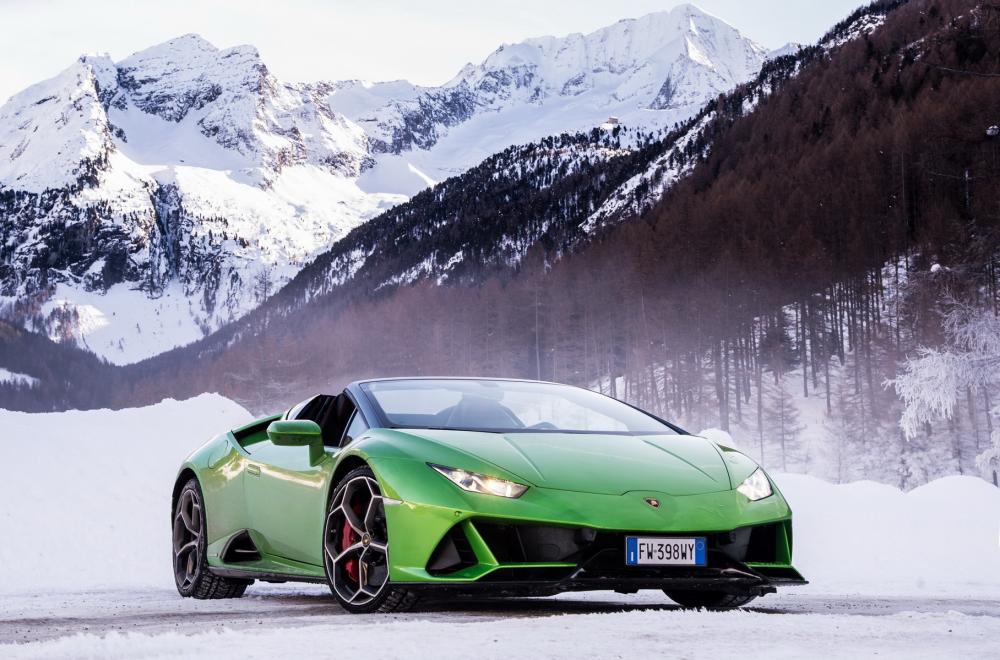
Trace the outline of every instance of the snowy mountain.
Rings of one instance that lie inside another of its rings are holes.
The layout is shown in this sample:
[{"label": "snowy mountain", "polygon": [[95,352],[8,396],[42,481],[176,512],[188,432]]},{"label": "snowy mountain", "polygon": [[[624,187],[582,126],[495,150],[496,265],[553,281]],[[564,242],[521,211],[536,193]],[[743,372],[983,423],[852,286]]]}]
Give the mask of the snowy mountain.
[{"label": "snowy mountain", "polygon": [[54,337],[70,338],[115,362],[131,362],[193,340],[246,312],[336,238],[403,198],[361,191],[355,179],[370,162],[364,132],[323,103],[321,88],[279,83],[249,46],[220,51],[201,38],[190,34],[136,54],[117,64],[106,57],[82,57],[63,73],[13,96],[0,110],[0,241],[4,246],[0,268],[0,290],[10,314]]},{"label": "snowy mountain", "polygon": [[655,132],[694,116],[708,100],[757,74],[767,54],[733,28],[690,5],[621,22],[588,35],[538,38],[500,48],[479,65],[467,65],[452,81],[433,89],[402,82],[371,84],[357,82],[290,84],[275,79],[252,46],[219,49],[196,35],[186,35],[114,62],[106,56],[84,56],[57,76],[14,95],[0,112],[0,313],[60,341],[70,339],[117,364],[131,363],[198,339],[246,314],[348,231],[430,185],[465,170],[512,145],[593,127],[613,116],[634,131]]},{"label": "snowy mountain", "polygon": [[549,135],[585,130],[610,117],[635,128],[663,128],[692,117],[709,100],[754,77],[766,58],[766,51],[726,23],[689,4],[670,10],[622,21],[592,33],[530,39],[520,43],[503,45],[478,65],[468,64],[450,81],[439,87],[421,88],[402,81],[372,84],[360,81],[339,82],[329,98],[330,105],[363,127],[371,138],[373,151],[382,155],[369,178],[382,181],[382,170],[396,173],[398,191],[412,194],[424,186],[427,179],[439,180],[471,166],[511,144],[528,143]]},{"label": "snowy mountain", "polygon": [[784,45],[776,49],[769,51],[766,55],[766,60],[772,60],[778,58],[797,54],[797,53],[807,46],[803,44],[793,42],[789,42]]}]

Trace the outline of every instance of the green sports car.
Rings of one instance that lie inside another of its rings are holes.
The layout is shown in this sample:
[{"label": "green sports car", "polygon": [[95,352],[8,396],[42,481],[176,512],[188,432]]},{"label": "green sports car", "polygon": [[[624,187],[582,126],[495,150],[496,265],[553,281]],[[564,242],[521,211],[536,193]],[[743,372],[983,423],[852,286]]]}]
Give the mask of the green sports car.
[{"label": "green sports car", "polygon": [[792,540],[791,510],[765,472],[745,454],[694,435],[627,404],[588,390],[552,383],[495,379],[411,378],[356,381],[338,395],[318,395],[277,416],[267,417],[213,438],[184,461],[173,490],[171,515],[174,572],[177,589],[186,598],[238,598],[254,580],[327,583],[340,604],[349,612],[398,611],[411,607],[422,595],[541,596],[567,591],[660,589],[681,606],[735,608],[780,586],[806,583],[791,564]]}]

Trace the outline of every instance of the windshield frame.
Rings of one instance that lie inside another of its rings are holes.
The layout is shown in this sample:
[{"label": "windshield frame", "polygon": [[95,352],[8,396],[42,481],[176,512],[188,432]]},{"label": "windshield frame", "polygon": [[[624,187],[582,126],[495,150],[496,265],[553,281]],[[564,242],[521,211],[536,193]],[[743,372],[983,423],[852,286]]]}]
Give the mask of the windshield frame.
[{"label": "windshield frame", "polygon": [[[464,377],[428,377],[408,377],[373,379],[356,382],[357,389],[366,399],[367,407],[378,421],[378,426],[382,428],[405,430],[428,430],[506,434],[522,433],[541,434],[606,435],[637,436],[668,435],[691,435],[682,428],[643,409],[600,392],[572,385],[536,380],[506,378]],[[516,428],[504,429],[496,428],[448,427],[398,424],[391,422],[376,398],[370,390],[372,384],[388,382],[413,382],[415,381],[481,381],[503,383],[522,383],[571,388],[580,390],[609,399],[634,410],[667,427],[662,431],[581,430]]]}]

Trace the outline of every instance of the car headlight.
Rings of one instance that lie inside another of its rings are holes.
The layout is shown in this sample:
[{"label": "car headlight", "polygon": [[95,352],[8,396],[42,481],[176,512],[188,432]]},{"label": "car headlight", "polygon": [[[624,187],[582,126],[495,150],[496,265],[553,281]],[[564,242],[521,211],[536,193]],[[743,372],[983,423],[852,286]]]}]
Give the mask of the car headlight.
[{"label": "car headlight", "polygon": [[495,477],[459,469],[430,464],[431,468],[438,472],[460,488],[469,492],[492,495],[509,498],[518,498],[527,490],[528,486]]},{"label": "car headlight", "polygon": [[773,490],[769,480],[762,469],[757,468],[746,480],[737,487],[737,490],[744,495],[751,501],[757,501],[773,495]]}]

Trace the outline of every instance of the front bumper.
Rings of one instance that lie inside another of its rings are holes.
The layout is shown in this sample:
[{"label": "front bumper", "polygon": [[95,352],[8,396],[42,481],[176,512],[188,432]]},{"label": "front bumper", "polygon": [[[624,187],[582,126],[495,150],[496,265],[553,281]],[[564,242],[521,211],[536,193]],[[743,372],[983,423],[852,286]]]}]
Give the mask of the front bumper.
[{"label": "front bumper", "polygon": [[[412,588],[424,587],[456,594],[476,594],[545,596],[567,591],[611,590],[630,594],[641,589],[687,590],[709,590],[735,594],[760,595],[774,592],[778,586],[805,584],[805,580],[790,564],[786,542],[790,521],[735,530],[731,532],[705,534],[709,547],[706,567],[626,566],[624,538],[630,533],[616,532],[596,532],[589,528],[572,528],[511,524],[500,525],[478,518],[465,521],[452,529],[439,544],[426,566],[433,579],[407,583]],[[701,535],[695,532],[683,536]]]},{"label": "front bumper", "polygon": [[[386,495],[395,499],[385,508],[390,539],[390,577],[393,583],[457,593],[488,593],[498,595],[549,595],[565,591],[594,590],[635,591],[641,589],[700,589],[758,595],[775,591],[776,586],[806,583],[792,565],[791,512],[779,492],[755,503],[733,490],[677,497],[661,492],[633,492],[622,495],[593,494],[532,487],[519,500],[462,492],[444,479],[424,479],[426,466],[409,461],[388,461],[377,467],[382,484],[403,484]],[[709,543],[707,567],[629,567],[625,565],[625,537],[629,535],[705,536]],[[662,504],[655,508],[646,503],[646,498],[655,498]]]}]

